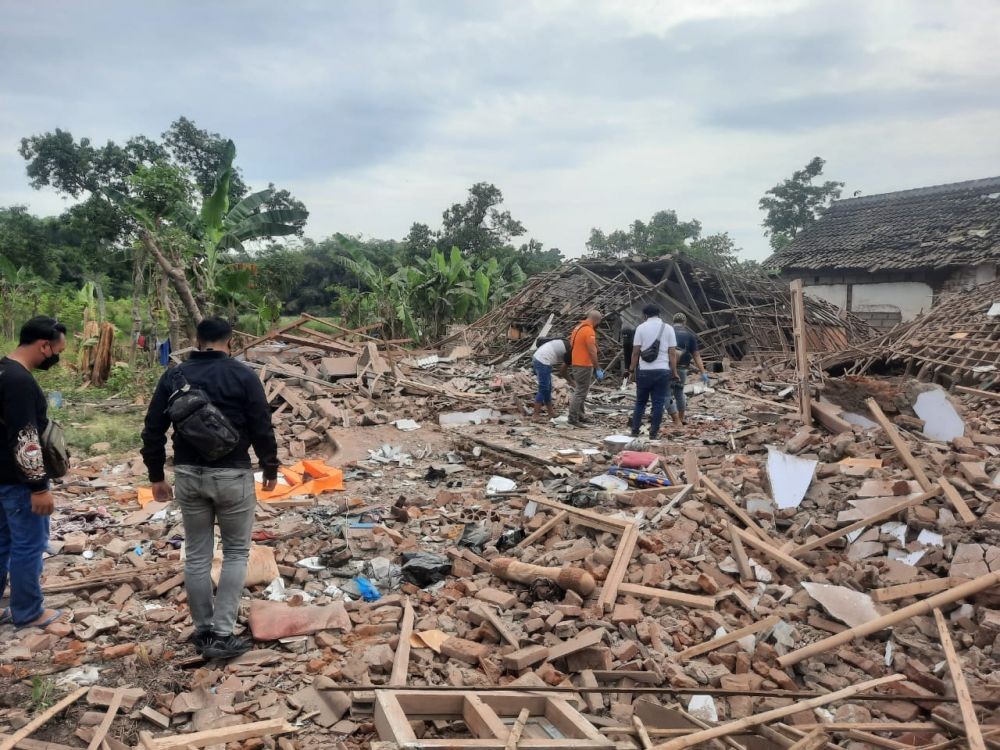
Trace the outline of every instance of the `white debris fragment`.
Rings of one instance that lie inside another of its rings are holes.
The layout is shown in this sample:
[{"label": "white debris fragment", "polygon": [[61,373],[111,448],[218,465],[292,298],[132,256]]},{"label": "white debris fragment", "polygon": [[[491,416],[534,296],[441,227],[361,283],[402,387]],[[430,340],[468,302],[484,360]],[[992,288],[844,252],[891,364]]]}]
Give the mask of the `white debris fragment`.
[{"label": "white debris fragment", "polygon": [[965,431],[965,424],[949,400],[944,390],[940,388],[933,388],[919,394],[913,407],[916,414],[924,421],[923,434],[930,439],[944,442],[948,442],[963,435]]},{"label": "white debris fragment", "polygon": [[861,625],[875,619],[880,616],[870,596],[846,587],[811,582],[805,581],[802,585],[810,596],[815,600],[834,618],[852,627]]},{"label": "white debris fragment", "polygon": [[718,715],[715,703],[712,696],[699,694],[691,696],[688,706],[688,712],[693,716],[706,722],[713,723],[718,722]]},{"label": "white debris fragment", "polygon": [[812,481],[818,461],[790,455],[768,446],[767,471],[775,502],[779,509],[797,508],[801,503]]}]

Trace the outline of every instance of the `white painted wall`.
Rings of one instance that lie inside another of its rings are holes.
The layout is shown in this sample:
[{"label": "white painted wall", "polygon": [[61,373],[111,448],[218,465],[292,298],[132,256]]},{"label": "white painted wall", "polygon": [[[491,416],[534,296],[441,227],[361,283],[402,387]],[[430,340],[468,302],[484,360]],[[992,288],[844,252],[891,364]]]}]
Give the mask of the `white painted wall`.
[{"label": "white painted wall", "polygon": [[899,311],[903,321],[912,320],[924,310],[929,309],[933,301],[933,291],[928,284],[920,282],[885,282],[869,284],[854,284],[852,290],[852,301],[851,310],[855,312],[890,312]]},{"label": "white painted wall", "polygon": [[847,292],[848,286],[845,284],[829,284],[821,285],[804,285],[804,293],[815,298],[825,301],[842,309],[846,308],[847,304]]},{"label": "white painted wall", "polygon": [[[933,291],[928,284],[920,282],[882,282],[869,284],[851,284],[851,312],[899,312],[903,321],[911,320],[921,312],[931,306],[933,299]],[[817,284],[804,286],[805,293],[816,298],[826,301],[843,309],[847,307],[848,284]]]}]

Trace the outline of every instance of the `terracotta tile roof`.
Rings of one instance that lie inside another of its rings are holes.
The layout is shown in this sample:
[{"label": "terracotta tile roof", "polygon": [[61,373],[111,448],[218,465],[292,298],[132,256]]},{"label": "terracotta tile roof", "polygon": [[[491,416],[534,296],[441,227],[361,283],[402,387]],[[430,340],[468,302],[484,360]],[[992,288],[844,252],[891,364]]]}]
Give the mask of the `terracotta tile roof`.
[{"label": "terracotta tile roof", "polygon": [[870,271],[922,269],[973,265],[1000,261],[1000,177],[983,179],[836,201],[819,221],[805,230],[788,246],[769,257],[764,265],[786,271],[805,270]]}]

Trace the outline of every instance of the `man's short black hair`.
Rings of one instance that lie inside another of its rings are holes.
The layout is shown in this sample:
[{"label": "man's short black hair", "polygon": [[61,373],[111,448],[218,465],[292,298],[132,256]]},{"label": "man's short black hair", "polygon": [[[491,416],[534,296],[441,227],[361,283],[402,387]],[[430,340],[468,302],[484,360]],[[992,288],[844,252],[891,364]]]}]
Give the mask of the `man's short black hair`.
[{"label": "man's short black hair", "polygon": [[228,341],[232,337],[233,329],[229,322],[223,318],[218,316],[214,316],[205,319],[200,322],[197,327],[197,341],[205,343],[212,343]]},{"label": "man's short black hair", "polygon": [[19,345],[23,346],[32,344],[38,341],[56,341],[67,332],[66,326],[60,323],[56,319],[46,316],[37,316],[24,323],[20,330],[19,337]]},{"label": "man's short black hair", "polygon": [[642,311],[644,316],[648,318],[660,315],[660,308],[655,305],[651,304],[644,307]]}]

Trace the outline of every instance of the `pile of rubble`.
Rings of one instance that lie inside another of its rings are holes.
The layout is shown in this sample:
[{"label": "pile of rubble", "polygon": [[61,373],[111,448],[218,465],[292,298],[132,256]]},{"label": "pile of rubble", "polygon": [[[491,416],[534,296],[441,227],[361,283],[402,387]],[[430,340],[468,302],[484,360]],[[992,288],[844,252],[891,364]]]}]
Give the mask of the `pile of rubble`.
[{"label": "pile of rubble", "polygon": [[205,663],[185,641],[192,631],[182,582],[183,528],[177,508],[148,501],[140,460],[93,458],[76,467],[61,488],[43,580],[50,605],[71,610],[75,621],[39,629],[0,628],[0,677],[11,687],[0,700],[0,749],[110,748],[263,747],[591,748],[776,747],[975,747],[975,732],[1000,733],[998,661],[1000,650],[1000,403],[978,394],[950,395],[929,384],[862,378],[827,379],[821,392],[822,425],[803,425],[792,402],[794,370],[732,369],[692,393],[688,427],[653,443],[620,436],[633,400],[615,386],[595,386],[585,429],[525,421],[528,374],[499,373],[462,358],[403,354],[375,341],[349,343],[358,353],[324,351],[299,334],[277,334],[246,349],[247,361],[260,368],[288,446],[286,478],[323,475],[324,459],[342,472],[344,490],[287,495],[259,503],[243,617],[256,648],[230,663]]}]

